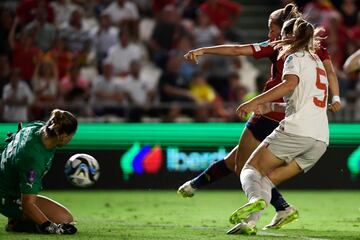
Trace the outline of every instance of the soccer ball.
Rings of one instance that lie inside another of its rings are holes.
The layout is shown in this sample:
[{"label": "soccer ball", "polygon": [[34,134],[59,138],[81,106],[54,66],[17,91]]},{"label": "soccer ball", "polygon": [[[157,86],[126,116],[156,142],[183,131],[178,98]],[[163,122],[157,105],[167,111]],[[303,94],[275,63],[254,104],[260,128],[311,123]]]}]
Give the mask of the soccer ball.
[{"label": "soccer ball", "polygon": [[100,169],[97,160],[93,157],[87,154],[79,153],[81,154],[76,154],[70,157],[67,161],[65,165],[65,173],[66,177],[70,183],[76,186],[81,187],[87,187],[92,185],[98,180],[100,173]]}]

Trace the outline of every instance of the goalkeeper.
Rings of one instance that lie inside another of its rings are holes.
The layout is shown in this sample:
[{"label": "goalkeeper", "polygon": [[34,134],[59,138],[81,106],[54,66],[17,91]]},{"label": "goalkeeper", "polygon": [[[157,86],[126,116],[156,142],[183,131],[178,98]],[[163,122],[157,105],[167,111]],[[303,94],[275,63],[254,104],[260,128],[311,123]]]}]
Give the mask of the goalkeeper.
[{"label": "goalkeeper", "polygon": [[73,217],[69,210],[60,204],[50,199],[38,194],[42,188],[42,179],[50,168],[56,148],[66,145],[72,138],[76,131],[77,127],[77,119],[69,112],[56,109],[52,111],[50,118],[46,123],[42,122],[37,122],[31,123],[22,129],[20,124],[19,124],[17,133],[9,134],[6,140],[8,143],[2,153],[0,165],[0,213],[8,218],[8,223],[5,227],[6,231],[17,232],[25,232],[55,234],[74,234],[77,230],[73,224]]}]

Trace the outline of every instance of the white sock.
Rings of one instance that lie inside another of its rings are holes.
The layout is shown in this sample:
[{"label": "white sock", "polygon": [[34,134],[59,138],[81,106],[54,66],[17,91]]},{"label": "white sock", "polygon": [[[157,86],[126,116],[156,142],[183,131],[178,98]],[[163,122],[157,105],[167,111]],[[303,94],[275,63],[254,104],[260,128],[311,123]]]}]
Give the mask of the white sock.
[{"label": "white sock", "polygon": [[240,178],[242,185],[242,187],[245,193],[248,198],[249,202],[251,202],[258,199],[262,199],[265,200],[267,207],[270,203],[271,197],[271,189],[275,186],[267,176],[263,177],[255,168],[248,164],[245,164],[245,165],[241,173]]},{"label": "white sock", "polygon": [[262,192],[263,199],[264,199],[267,205],[267,207],[270,203],[271,199],[271,189],[275,186],[267,176],[265,176],[261,178]]},{"label": "white sock", "polygon": [[264,210],[262,210],[262,211],[254,213],[251,214],[251,215],[244,221],[248,223],[251,221],[257,222],[263,214],[264,212]]},{"label": "white sock", "polygon": [[245,193],[247,197],[249,202],[253,202],[255,200],[262,198],[262,183],[261,181],[262,177],[261,175],[255,168],[248,164],[247,165],[246,163],[241,172],[240,177],[241,182],[243,190]]},{"label": "white sock", "polygon": [[[244,168],[243,168],[241,173],[240,178],[242,185],[242,187],[247,197],[249,202],[256,201],[254,200],[261,199],[265,200],[267,207],[270,203],[271,199],[271,189],[275,186],[267,176],[262,176],[255,168],[248,164],[245,164]],[[264,210],[256,213],[251,214],[245,221],[249,223],[250,221],[257,222],[263,214]]]}]

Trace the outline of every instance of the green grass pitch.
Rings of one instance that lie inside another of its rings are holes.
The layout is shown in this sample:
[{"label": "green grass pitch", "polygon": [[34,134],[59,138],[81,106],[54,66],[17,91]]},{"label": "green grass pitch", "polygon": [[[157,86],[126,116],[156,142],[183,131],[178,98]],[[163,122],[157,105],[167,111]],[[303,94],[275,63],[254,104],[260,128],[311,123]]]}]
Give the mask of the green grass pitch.
[{"label": "green grass pitch", "polygon": [[[284,191],[283,193],[287,200],[298,208],[300,212],[300,219],[296,222],[289,224],[280,230],[266,231],[259,231],[257,236],[226,235],[226,231],[232,226],[227,220],[231,213],[245,202],[244,194],[240,191],[199,191],[192,199],[184,199],[173,191],[83,191],[61,192],[44,192],[43,194],[56,200],[68,207],[72,212],[78,222],[77,226],[80,232],[73,236],[57,236],[7,233],[0,228],[0,240],[24,239],[28,240],[37,239],[165,239],[192,239],[196,240],[207,239],[301,239],[305,240],[344,239],[360,239],[360,191]],[[265,213],[258,225],[259,229],[269,222],[273,216],[274,210],[270,207]],[[6,225],[6,219],[0,215],[0,226]]]}]

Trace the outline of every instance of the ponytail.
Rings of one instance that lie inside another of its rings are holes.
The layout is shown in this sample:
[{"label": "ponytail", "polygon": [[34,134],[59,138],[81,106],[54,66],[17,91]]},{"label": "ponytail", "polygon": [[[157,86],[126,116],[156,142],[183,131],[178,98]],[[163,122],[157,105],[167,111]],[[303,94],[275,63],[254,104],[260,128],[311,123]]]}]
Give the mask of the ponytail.
[{"label": "ponytail", "polygon": [[276,10],[271,13],[269,18],[272,22],[280,27],[282,27],[284,23],[285,22],[290,19],[295,18],[297,18],[301,16],[301,14],[298,9],[296,5],[292,3],[289,3],[283,8]]},{"label": "ponytail", "polygon": [[77,120],[74,115],[67,111],[65,111],[58,109],[54,109],[51,113],[51,115],[49,119],[46,123],[45,128],[46,131],[50,136],[57,137],[65,132],[68,136],[72,134],[76,131],[78,123]]},{"label": "ponytail", "polygon": [[292,37],[277,41],[271,43],[275,49],[280,49],[279,58],[296,52],[300,50],[304,50],[310,52],[308,53],[314,54],[316,49],[320,48],[320,42],[321,38],[316,35],[323,30],[319,28],[315,29],[313,25],[301,18],[292,19],[285,22],[282,29],[282,35],[292,34]]}]

